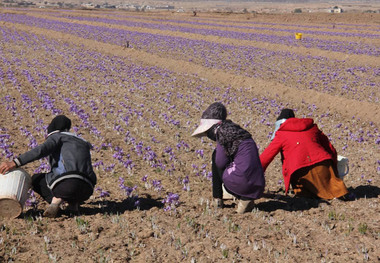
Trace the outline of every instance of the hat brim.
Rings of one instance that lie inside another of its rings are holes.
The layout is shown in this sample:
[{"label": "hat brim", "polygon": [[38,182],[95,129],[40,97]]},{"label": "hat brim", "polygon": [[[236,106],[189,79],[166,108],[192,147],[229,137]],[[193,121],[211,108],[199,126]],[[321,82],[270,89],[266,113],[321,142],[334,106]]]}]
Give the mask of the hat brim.
[{"label": "hat brim", "polygon": [[216,119],[201,119],[200,124],[197,128],[193,133],[191,136],[198,137],[200,137],[205,136],[207,131],[215,124],[222,122],[222,120]]}]

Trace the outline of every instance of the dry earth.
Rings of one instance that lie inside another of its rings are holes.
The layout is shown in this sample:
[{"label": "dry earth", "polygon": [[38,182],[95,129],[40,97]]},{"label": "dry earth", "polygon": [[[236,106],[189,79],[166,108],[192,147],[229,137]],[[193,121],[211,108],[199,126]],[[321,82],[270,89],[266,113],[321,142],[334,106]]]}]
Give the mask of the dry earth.
[{"label": "dry earth", "polygon": [[[86,25],[106,26],[110,29],[120,29],[234,45],[255,46],[271,51],[283,51],[341,61],[345,68],[370,66],[377,69],[373,88],[363,87],[359,95],[330,93],[307,89],[306,84],[297,86],[297,80],[282,81],[277,77],[255,77],[239,74],[232,70],[217,69],[169,52],[149,52],[137,46],[131,48],[102,42],[35,26],[1,21],[0,29],[37,35],[40,39],[34,37],[10,38],[0,35],[1,117],[1,133],[10,135],[9,142],[15,143],[9,148],[16,156],[30,148],[30,141],[43,142],[45,133],[41,128],[51,120],[53,110],[57,109],[71,117],[80,134],[95,145],[93,156],[100,189],[82,206],[79,217],[63,213],[56,219],[42,218],[41,213],[47,204],[40,200],[36,208],[27,207],[18,219],[0,221],[0,261],[9,262],[288,262],[378,262],[380,258],[379,238],[380,234],[379,200],[380,152],[379,142],[380,110],[378,99],[368,100],[368,93],[375,99],[379,97],[379,57],[366,55],[349,55],[338,52],[229,38],[146,28],[73,20],[69,17],[60,17],[60,10],[4,10],[0,13],[21,14]],[[207,176],[210,170],[210,155],[214,146],[210,142],[191,138],[190,134],[196,126],[202,111],[214,100],[223,101],[227,106],[230,118],[251,132],[261,151],[268,145],[275,118],[281,108],[290,107],[297,110],[297,116],[311,116],[330,138],[340,154],[350,158],[350,172],[344,180],[351,193],[352,201],[324,201],[284,196],[280,162],[278,157],[268,169],[266,175],[267,184],[265,196],[256,202],[256,209],[241,216],[234,213],[235,203],[227,199],[227,207],[221,210],[211,206],[211,183]],[[344,32],[379,33],[380,14],[342,14],[338,17],[329,14],[273,15],[201,14],[196,19],[189,14],[169,13],[131,13],[71,11],[70,16],[105,18],[172,25],[177,23],[172,21],[160,22],[152,19],[210,22],[216,25],[184,25],[195,28],[216,28],[220,25],[247,25],[251,22],[272,23],[268,28],[291,28],[297,25],[323,27],[322,31],[333,31],[332,25],[339,25]],[[169,193],[178,193],[180,204],[165,212],[163,201]],[[363,41],[380,49],[379,37],[372,39],[348,37],[344,41]],[[129,198],[120,187],[119,177],[123,177],[128,187],[138,186]],[[130,159],[134,166],[127,168],[117,160],[121,148],[123,161]],[[31,174],[41,163],[36,162],[25,167]],[[149,161],[149,146],[158,156]],[[160,161],[165,164],[165,168],[151,167]],[[240,32],[256,32],[255,29],[236,29]],[[137,209],[134,205],[137,194],[140,203]],[[109,196],[101,197],[101,190],[109,192]],[[309,67],[312,60],[299,67]],[[342,40],[337,36],[331,36],[335,40]],[[187,175],[190,183],[184,184]],[[328,36],[317,36],[324,40]]]}]

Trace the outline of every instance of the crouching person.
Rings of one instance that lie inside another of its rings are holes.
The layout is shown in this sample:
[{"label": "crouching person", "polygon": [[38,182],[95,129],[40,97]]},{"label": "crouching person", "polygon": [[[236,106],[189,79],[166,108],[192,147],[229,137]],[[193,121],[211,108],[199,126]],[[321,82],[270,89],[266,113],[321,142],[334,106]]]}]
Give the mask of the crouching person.
[{"label": "crouching person", "polygon": [[260,161],[257,146],[250,133],[231,121],[226,119],[227,115],[227,110],[223,104],[217,102],[210,105],[202,114],[200,125],[192,135],[197,137],[206,136],[210,139],[217,142],[216,148],[212,156],[212,186],[214,202],[217,207],[223,208],[223,183],[226,191],[238,198],[237,213],[241,214],[253,210],[254,200],[260,198],[263,193],[265,185],[265,181],[262,167]]},{"label": "crouching person", "polygon": [[4,162],[0,164],[0,173],[4,173],[15,168],[48,156],[51,169],[48,173],[33,174],[32,179],[32,184],[33,190],[39,194],[46,201],[50,204],[43,215],[47,217],[56,217],[60,208],[60,204],[64,201],[69,203],[68,209],[74,212],[78,212],[80,203],[86,200],[92,195],[97,179],[92,167],[90,151],[91,147],[90,143],[72,133],[67,132],[71,129],[71,120],[63,115],[59,115],[52,120],[48,127],[48,135],[46,141],[42,144],[27,152],[10,162]]},{"label": "crouching person", "polygon": [[296,118],[292,109],[283,109],[277,119],[276,124],[276,129],[272,141],[260,156],[262,166],[265,170],[277,154],[281,152],[282,169],[285,186],[285,194],[287,194],[291,185],[296,196],[325,199],[328,200],[345,196],[348,191],[343,181],[339,177],[337,171],[337,152],[327,137],[318,127],[311,118]]}]

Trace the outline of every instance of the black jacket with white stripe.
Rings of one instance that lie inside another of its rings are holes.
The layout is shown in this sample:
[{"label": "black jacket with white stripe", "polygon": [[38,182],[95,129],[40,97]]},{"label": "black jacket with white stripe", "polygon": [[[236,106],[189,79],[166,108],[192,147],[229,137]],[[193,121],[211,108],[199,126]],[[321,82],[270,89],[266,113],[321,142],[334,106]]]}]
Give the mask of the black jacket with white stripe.
[{"label": "black jacket with white stripe", "polygon": [[67,178],[78,178],[88,182],[93,188],[97,181],[96,175],[93,170],[91,159],[90,149],[92,147],[90,143],[72,133],[55,131],[49,134],[45,142],[41,144],[29,151],[21,155],[14,160],[17,166],[21,166],[31,162],[48,156],[51,170],[46,176],[47,184],[51,190],[58,182]]}]

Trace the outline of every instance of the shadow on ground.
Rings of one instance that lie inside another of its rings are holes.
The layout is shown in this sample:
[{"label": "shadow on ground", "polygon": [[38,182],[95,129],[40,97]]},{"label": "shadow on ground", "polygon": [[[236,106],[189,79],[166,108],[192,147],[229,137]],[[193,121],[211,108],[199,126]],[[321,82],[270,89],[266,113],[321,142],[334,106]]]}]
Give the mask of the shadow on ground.
[{"label": "shadow on ground", "polygon": [[352,187],[348,189],[354,200],[356,199],[367,198],[378,198],[380,194],[380,188],[376,186],[370,185],[364,185],[353,188]]},{"label": "shadow on ground", "polygon": [[[139,210],[149,210],[155,207],[160,208],[164,207],[162,201],[161,203],[161,198],[157,199],[153,199],[148,195],[145,197],[139,197],[138,199],[132,198],[128,198],[121,201],[102,201],[88,202],[86,206],[80,208],[80,214],[88,215],[92,215],[100,213],[115,214],[122,214],[126,211],[130,211],[138,209],[139,206]],[[139,203],[138,205],[136,204],[137,200]]]},{"label": "shadow on ground", "polygon": [[[256,204],[256,208],[265,212],[272,212],[277,210],[294,211],[301,211],[308,210],[312,208],[317,208],[322,202],[330,206],[330,201],[319,199],[299,197],[293,197],[275,193],[268,193],[263,196],[264,201]],[[79,214],[74,214],[67,211],[62,211],[57,216],[65,215],[71,217],[79,215],[111,214],[122,214],[126,211],[131,211],[137,209],[136,204],[135,206],[137,200],[133,198],[128,198],[121,201],[100,200],[87,202],[80,209]],[[343,202],[354,202],[359,199],[366,198],[368,199],[373,198],[378,198],[380,195],[380,187],[369,185],[363,185],[355,188],[349,188],[349,193],[347,197],[341,200]],[[149,210],[155,207],[159,208],[163,208],[162,198],[154,199],[149,195],[145,195],[145,197],[138,197],[140,211],[141,210]],[[20,217],[38,217],[43,214],[43,210],[39,209],[30,209]],[[231,208],[236,205],[233,204],[225,206]]]},{"label": "shadow on ground", "polygon": [[[264,198],[273,200],[265,201],[257,204],[256,206],[260,211],[271,212],[278,210],[295,211],[299,211],[308,210],[312,208],[317,208],[322,202],[330,206],[330,201],[319,199],[299,197],[294,197],[277,194],[265,194]],[[364,185],[354,188],[349,188],[349,194],[343,198],[339,199],[343,202],[354,202],[359,199],[366,198],[378,198],[380,194],[380,188],[376,186],[368,185]]]},{"label": "shadow on ground", "polygon": [[[150,195],[145,195],[145,197],[139,197],[138,199],[132,198],[127,198],[121,201],[103,200],[90,201],[86,201],[79,209],[79,213],[75,213],[68,211],[60,211],[57,217],[64,215],[70,217],[81,215],[109,214],[122,214],[126,211],[130,211],[138,209],[143,210],[149,210],[155,207],[159,208],[163,208],[162,198],[157,199],[153,199]],[[30,209],[19,217],[32,217],[36,218],[42,215],[44,211],[40,209]],[[136,201],[138,201],[138,208],[137,208]]]}]

